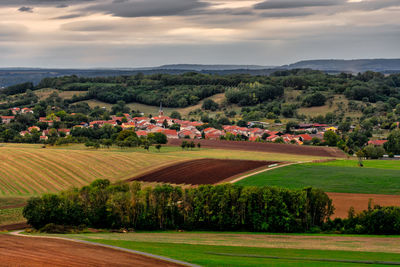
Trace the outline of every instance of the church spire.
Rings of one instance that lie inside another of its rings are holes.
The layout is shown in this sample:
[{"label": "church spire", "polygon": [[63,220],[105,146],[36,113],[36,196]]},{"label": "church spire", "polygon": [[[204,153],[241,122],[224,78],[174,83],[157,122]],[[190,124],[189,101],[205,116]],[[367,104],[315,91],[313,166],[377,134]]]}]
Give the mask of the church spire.
[{"label": "church spire", "polygon": [[160,117],[164,115],[162,107],[162,102],[160,102],[159,117],[160,115]]}]

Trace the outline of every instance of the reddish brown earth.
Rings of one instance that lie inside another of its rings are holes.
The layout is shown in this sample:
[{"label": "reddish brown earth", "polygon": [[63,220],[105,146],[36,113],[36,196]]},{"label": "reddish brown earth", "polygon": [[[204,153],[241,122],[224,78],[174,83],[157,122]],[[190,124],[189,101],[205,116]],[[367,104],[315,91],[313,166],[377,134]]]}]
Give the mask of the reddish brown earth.
[{"label": "reddish brown earth", "polygon": [[272,164],[277,163],[277,162],[243,160],[206,159],[197,159],[171,165],[130,179],[127,181],[135,181],[133,180],[148,182],[160,182],[178,184],[189,184],[193,185],[208,184],[214,184],[222,181],[242,173]]},{"label": "reddish brown earth", "polygon": [[[329,147],[324,147],[304,146],[288,144],[264,143],[255,142],[237,141],[211,140],[206,140],[200,139],[195,141],[195,143],[200,143],[202,147],[211,148],[228,149],[237,150],[256,151],[261,152],[280,153],[302,155],[329,157],[345,158],[346,157],[345,153],[337,148]],[[183,140],[177,139],[169,139],[168,142],[169,145],[180,146]]]},{"label": "reddish brown earth", "polygon": [[329,197],[333,200],[333,204],[335,208],[335,213],[332,218],[340,217],[338,218],[347,218],[348,212],[350,207],[354,207],[356,212],[360,212],[367,209],[369,201],[372,198],[374,206],[376,204],[383,206],[400,206],[400,195],[390,195],[368,194],[364,194],[342,193],[327,193]]},{"label": "reddish brown earth", "polygon": [[23,222],[24,223],[18,223],[5,225],[1,225],[0,227],[0,231],[10,231],[24,229],[29,227],[29,225],[28,224]]},{"label": "reddish brown earth", "polygon": [[0,234],[0,266],[28,266],[32,267],[41,266],[95,266],[181,266],[176,264],[163,261],[135,254],[98,246],[74,242],[65,240],[41,238],[23,237]]}]

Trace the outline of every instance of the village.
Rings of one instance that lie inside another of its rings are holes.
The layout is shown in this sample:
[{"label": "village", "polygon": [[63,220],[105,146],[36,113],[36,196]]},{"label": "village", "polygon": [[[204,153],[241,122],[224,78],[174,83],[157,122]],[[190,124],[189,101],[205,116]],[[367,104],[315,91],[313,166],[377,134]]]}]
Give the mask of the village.
[{"label": "village", "polygon": [[[40,141],[46,142],[50,136],[66,137],[70,135],[73,128],[92,128],[96,127],[100,128],[106,125],[113,127],[119,126],[124,130],[134,130],[138,137],[146,136],[150,133],[162,133],[169,139],[196,139],[219,140],[241,140],[255,142],[261,141],[301,145],[308,144],[319,144],[323,142],[325,132],[330,131],[338,133],[338,126],[325,124],[313,123],[305,123],[296,125],[296,127],[290,128],[290,133],[284,129],[284,124],[278,123],[273,126],[280,126],[281,130],[269,130],[269,123],[254,121],[247,123],[247,127],[242,127],[235,125],[222,125],[222,129],[218,129],[211,127],[201,121],[176,119],[165,115],[161,106],[157,117],[148,116],[134,117],[127,113],[122,114],[123,116],[112,115],[109,120],[95,120],[87,122],[83,122],[70,128],[60,128],[56,129],[54,126],[55,122],[61,122],[61,118],[53,114],[46,117],[39,117],[37,123],[43,125],[47,125],[46,129],[35,125],[19,133],[21,137],[36,132],[40,134]],[[14,120],[16,115],[34,113],[33,109],[29,108],[11,108],[12,116],[0,116],[2,124],[9,124]],[[367,143],[377,146],[381,146],[388,140],[371,140]],[[78,115],[72,112],[71,116]]]}]

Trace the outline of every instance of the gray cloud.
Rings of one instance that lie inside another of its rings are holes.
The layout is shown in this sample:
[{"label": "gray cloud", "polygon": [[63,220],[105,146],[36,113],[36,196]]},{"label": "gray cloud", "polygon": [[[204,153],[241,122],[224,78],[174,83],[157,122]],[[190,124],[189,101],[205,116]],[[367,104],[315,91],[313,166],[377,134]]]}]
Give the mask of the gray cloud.
[{"label": "gray cloud", "polygon": [[166,16],[181,15],[196,9],[204,8],[210,5],[210,4],[196,0],[168,0],[170,1],[162,0],[117,0],[112,2],[100,4],[96,4],[86,8],[86,11],[96,12],[100,12],[116,16],[123,17],[137,17],[160,16]]},{"label": "gray cloud", "polygon": [[255,9],[286,9],[293,8],[314,7],[320,7],[333,6],[342,4],[346,2],[345,0],[270,0],[268,1],[262,2],[255,5],[254,6]]},{"label": "gray cloud", "polygon": [[23,12],[33,13],[33,8],[31,7],[22,6],[24,7],[20,7],[18,10],[18,11]]},{"label": "gray cloud", "polygon": [[52,19],[59,20],[63,20],[68,19],[77,18],[85,16],[85,14],[75,13],[74,14],[70,14],[61,16],[55,17]]},{"label": "gray cloud", "polygon": [[298,17],[302,17],[309,16],[314,14],[313,12],[301,11],[294,11],[290,12],[265,12],[260,14],[261,17],[272,18],[281,18]]},{"label": "gray cloud", "polygon": [[31,6],[50,6],[63,7],[61,8],[68,7],[69,5],[73,5],[85,3],[99,1],[97,0],[1,0],[0,4],[0,8],[2,6],[26,6],[24,5]]}]

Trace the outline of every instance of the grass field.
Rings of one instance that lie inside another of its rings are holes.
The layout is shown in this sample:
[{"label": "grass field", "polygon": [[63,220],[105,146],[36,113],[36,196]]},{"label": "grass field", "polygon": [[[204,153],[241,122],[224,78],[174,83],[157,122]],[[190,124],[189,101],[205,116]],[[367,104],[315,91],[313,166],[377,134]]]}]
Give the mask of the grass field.
[{"label": "grass field", "polygon": [[365,265],[357,261],[367,261],[371,263],[377,261],[400,261],[400,253],[391,253],[381,251],[394,251],[390,248],[398,249],[398,238],[392,238],[319,236],[288,235],[245,234],[200,232],[192,233],[173,233],[169,232],[149,233],[139,233],[124,234],[110,233],[67,235],[62,236],[142,251],[205,266],[322,266],[344,266],[348,265],[355,266]]},{"label": "grass field", "polygon": [[321,163],[309,163],[293,165],[276,169],[249,177],[238,182],[238,184],[245,185],[262,186],[266,185],[293,188],[303,188],[309,186],[320,188],[328,192],[353,193],[384,194],[400,194],[400,166],[399,162],[393,161],[364,161],[364,168],[357,167],[357,161],[352,160],[342,161],[337,161]]}]

